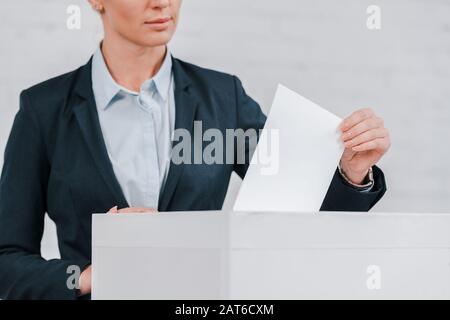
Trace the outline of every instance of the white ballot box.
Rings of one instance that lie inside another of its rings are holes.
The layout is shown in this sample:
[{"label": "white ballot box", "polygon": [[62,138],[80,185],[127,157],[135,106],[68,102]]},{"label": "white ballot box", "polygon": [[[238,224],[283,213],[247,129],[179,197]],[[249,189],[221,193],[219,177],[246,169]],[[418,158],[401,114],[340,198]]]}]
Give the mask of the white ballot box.
[{"label": "white ballot box", "polygon": [[405,214],[321,212],[317,213],[245,213],[206,211],[202,212],[172,212],[152,214],[94,214],[92,235],[93,299],[436,299],[450,299],[450,214]]}]

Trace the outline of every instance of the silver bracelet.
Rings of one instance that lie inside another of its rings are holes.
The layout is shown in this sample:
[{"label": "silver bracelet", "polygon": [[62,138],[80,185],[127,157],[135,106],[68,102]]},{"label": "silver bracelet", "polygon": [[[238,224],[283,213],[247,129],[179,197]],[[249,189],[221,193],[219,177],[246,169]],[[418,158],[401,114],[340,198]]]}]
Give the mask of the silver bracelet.
[{"label": "silver bracelet", "polygon": [[369,180],[369,182],[365,184],[356,184],[351,181],[350,180],[345,174],[342,169],[341,164],[339,161],[338,168],[339,172],[342,177],[345,181],[347,183],[353,187],[357,188],[358,189],[366,189],[373,186],[374,184],[373,170],[371,166],[369,169],[368,174],[367,176]]}]

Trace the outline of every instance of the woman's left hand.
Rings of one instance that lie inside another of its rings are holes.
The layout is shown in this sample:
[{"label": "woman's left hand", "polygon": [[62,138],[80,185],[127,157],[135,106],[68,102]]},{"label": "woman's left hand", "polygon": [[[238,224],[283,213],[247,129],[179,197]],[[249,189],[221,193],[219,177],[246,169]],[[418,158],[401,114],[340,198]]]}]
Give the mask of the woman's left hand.
[{"label": "woman's left hand", "polygon": [[341,161],[341,167],[347,178],[352,182],[356,184],[361,184],[366,177],[370,168],[377,163],[390,147],[391,143],[390,141],[389,130],[385,128],[383,119],[379,117],[369,108],[365,108],[356,111],[342,121],[340,128],[342,132],[341,138],[344,143],[345,149]]}]

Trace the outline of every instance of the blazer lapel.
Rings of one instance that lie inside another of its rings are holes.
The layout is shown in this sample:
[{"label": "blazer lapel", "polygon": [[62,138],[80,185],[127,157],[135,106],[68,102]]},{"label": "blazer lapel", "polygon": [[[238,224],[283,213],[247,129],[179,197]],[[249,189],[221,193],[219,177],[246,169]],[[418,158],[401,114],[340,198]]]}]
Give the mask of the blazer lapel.
[{"label": "blazer lapel", "polygon": [[92,88],[91,69],[92,58],[87,64],[80,69],[78,78],[75,84],[75,92],[80,99],[73,109],[73,111],[79,124],[82,134],[94,161],[99,171],[110,191],[116,200],[119,208],[128,207],[129,206],[114,173],[112,164],[109,158],[101,129]]},{"label": "blazer lapel", "polygon": [[[175,98],[175,130],[182,128],[188,130],[192,138],[193,136],[193,132],[195,113],[199,103],[199,98],[195,89],[192,85],[188,76],[180,63],[177,59],[173,58],[172,59],[173,72],[175,85],[175,90],[174,94]],[[184,169],[184,164],[176,165],[171,161],[165,186],[163,191],[160,196],[158,211],[167,211],[180,177]]]}]

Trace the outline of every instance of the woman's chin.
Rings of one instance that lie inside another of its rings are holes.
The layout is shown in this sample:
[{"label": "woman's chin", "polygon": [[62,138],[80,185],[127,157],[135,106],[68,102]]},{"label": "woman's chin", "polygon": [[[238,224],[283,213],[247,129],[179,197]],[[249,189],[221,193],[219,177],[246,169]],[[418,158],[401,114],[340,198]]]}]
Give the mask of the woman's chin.
[{"label": "woman's chin", "polygon": [[149,47],[153,47],[158,46],[165,45],[171,40],[173,33],[168,31],[162,31],[160,32],[154,32],[153,31],[151,35],[142,35],[144,36],[137,38],[139,39],[129,39],[136,43],[142,46]]}]

